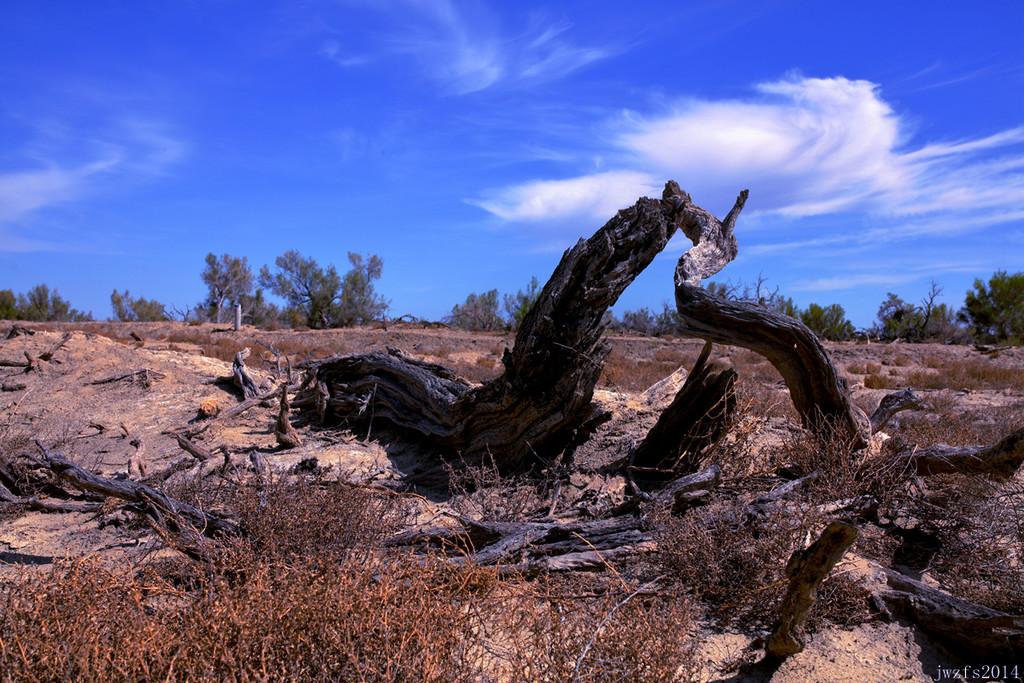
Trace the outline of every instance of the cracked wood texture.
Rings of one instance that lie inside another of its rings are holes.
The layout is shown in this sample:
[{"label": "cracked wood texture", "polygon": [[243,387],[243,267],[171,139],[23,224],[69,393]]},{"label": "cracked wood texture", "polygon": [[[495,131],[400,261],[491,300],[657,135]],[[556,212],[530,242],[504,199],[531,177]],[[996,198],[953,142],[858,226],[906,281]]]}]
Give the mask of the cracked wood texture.
[{"label": "cracked wood texture", "polygon": [[[489,453],[503,470],[522,469],[537,458],[550,459],[571,448],[586,435],[587,427],[597,416],[591,399],[610,345],[603,339],[607,312],[624,290],[664,248],[676,229],[676,205],[670,200],[642,198],[631,207],[622,210],[588,240],[582,240],[566,252],[518,330],[513,350],[503,357],[504,375],[479,387],[472,387],[441,366],[413,360],[396,351],[330,358],[310,365],[317,379],[308,386],[327,386],[326,416],[377,425],[384,424],[404,430],[466,462],[478,461]],[[313,406],[316,398],[311,389],[297,399],[295,406]],[[437,473],[436,468],[424,465],[423,478]]]},{"label": "cracked wood texture", "polygon": [[734,232],[736,221],[746,202],[747,190],[741,192],[733,208],[721,222],[709,212],[693,203],[690,196],[671,180],[665,188],[665,199],[675,204],[680,228],[695,245],[679,259],[675,275],[676,305],[684,333],[710,341],[749,349],[767,358],[784,378],[794,404],[805,426],[816,431],[835,429],[858,448],[865,446],[870,435],[870,425],[866,416],[852,401],[847,387],[815,334],[799,321],[752,302],[729,300],[711,295],[700,286],[701,281],[716,274],[737,256],[738,248]]}]

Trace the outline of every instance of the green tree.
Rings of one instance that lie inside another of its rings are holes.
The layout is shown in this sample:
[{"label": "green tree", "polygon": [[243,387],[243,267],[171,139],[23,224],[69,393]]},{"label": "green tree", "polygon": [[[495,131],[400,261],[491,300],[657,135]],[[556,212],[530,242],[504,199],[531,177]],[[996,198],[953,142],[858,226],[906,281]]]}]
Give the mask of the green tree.
[{"label": "green tree", "polygon": [[841,305],[833,304],[823,307],[812,302],[800,315],[801,321],[821,338],[832,340],[845,340],[850,338],[855,330],[851,322],[846,319],[845,311]]},{"label": "green tree", "polygon": [[348,252],[348,258],[352,268],[343,277],[337,315],[337,324],[344,326],[367,323],[381,318],[388,309],[389,303],[380,295],[376,293],[373,282],[382,276],[383,262],[379,256],[371,254],[365,257],[356,253]]},{"label": "green tree", "polygon": [[224,253],[218,258],[214,253],[208,253],[205,259],[205,267],[201,274],[201,278],[208,288],[208,295],[203,307],[210,319],[216,322],[223,322],[225,318],[229,319],[236,304],[243,303],[244,298],[252,295],[254,277],[246,257],[235,257]]},{"label": "green tree", "polygon": [[498,312],[498,289],[493,289],[480,294],[474,293],[469,294],[464,303],[455,305],[449,315],[445,317],[446,322],[454,327],[475,331],[490,331],[504,329],[505,324]]},{"label": "green tree", "polygon": [[998,342],[1024,343],[1024,272],[1009,274],[1005,271],[998,271],[992,275],[987,284],[979,279],[975,280],[972,290],[967,292],[964,306],[959,315],[960,319],[969,325],[977,338],[985,341]]},{"label": "green tree", "polygon": [[59,295],[57,290],[51,290],[46,284],[38,284],[25,294],[18,294],[16,308],[20,319],[39,322],[50,321],[73,322],[92,320],[91,314],[79,311],[71,307],[70,303]]},{"label": "green tree", "polygon": [[131,296],[129,291],[119,292],[115,289],[111,295],[111,303],[115,319],[122,322],[153,322],[169,320],[170,316],[166,312],[164,305],[154,299],[146,299],[142,297],[135,298]]},{"label": "green tree", "polygon": [[326,328],[334,326],[338,317],[338,302],[341,296],[342,280],[333,265],[323,268],[312,258],[304,258],[298,251],[289,250],[274,260],[278,272],[272,273],[266,265],[260,270],[259,284],[286,301],[289,307],[285,312],[293,325],[305,325],[312,328]]},{"label": "green tree", "polygon": [[0,319],[9,320],[18,319],[17,299],[13,291],[9,290],[0,290]]},{"label": "green tree", "polygon": [[510,329],[517,330],[531,308],[536,301],[540,294],[539,283],[536,276],[532,276],[526,290],[519,290],[514,294],[505,294],[503,298],[504,308]]}]

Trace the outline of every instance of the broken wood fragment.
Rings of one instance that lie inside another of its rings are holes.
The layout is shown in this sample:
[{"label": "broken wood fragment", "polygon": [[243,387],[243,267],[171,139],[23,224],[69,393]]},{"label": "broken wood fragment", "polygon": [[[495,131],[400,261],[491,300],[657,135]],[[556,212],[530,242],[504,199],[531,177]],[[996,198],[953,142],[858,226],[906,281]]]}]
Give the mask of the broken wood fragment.
[{"label": "broken wood fragment", "polygon": [[804,644],[800,631],[807,614],[814,603],[818,588],[857,537],[856,527],[843,522],[831,522],[815,542],[805,549],[797,550],[791,557],[785,570],[789,583],[780,607],[780,615],[778,624],[766,643],[766,652],[770,657],[781,658],[803,651]]},{"label": "broken wood fragment", "polygon": [[663,411],[655,425],[631,454],[630,467],[633,481],[645,488],[655,487],[680,474],[694,472],[709,447],[715,444],[725,432],[736,407],[735,384],[737,374],[729,365],[721,361],[708,363],[713,344],[708,342],[670,405]]},{"label": "broken wood fragment", "polygon": [[23,390],[27,388],[27,385],[20,383],[4,383],[0,385],[0,392],[14,392]]},{"label": "broken wood fragment", "polygon": [[181,433],[175,433],[174,436],[180,448],[193,457],[197,461],[202,462],[213,458],[213,454],[208,450],[191,441],[188,437]]},{"label": "broken wood fragment", "polygon": [[252,399],[260,394],[259,388],[253,379],[248,374],[244,361],[252,353],[247,346],[235,354],[234,360],[232,366],[233,379],[236,386],[242,391],[244,399]]},{"label": "broken wood fragment", "polygon": [[8,331],[6,335],[6,339],[12,339],[18,336],[25,335],[30,336],[35,335],[36,331],[30,328],[15,324]]},{"label": "broken wood fragment", "polygon": [[303,441],[300,435],[292,425],[289,419],[289,407],[287,386],[283,386],[280,395],[280,405],[275,427],[275,436],[278,444],[285,449],[298,447],[302,445]]},{"label": "broken wood fragment", "polygon": [[871,415],[869,419],[873,433],[877,432],[884,428],[898,412],[911,409],[918,409],[924,407],[924,401],[909,387],[902,390],[890,393],[884,396],[875,410]]}]

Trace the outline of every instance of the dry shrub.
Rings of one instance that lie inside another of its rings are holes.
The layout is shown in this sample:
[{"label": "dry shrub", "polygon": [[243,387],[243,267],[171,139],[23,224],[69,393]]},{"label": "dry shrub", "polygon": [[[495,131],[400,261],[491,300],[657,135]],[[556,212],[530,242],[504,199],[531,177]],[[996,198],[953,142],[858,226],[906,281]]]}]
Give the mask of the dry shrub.
[{"label": "dry shrub", "polygon": [[909,366],[913,364],[913,359],[909,356],[905,354],[898,354],[893,358],[892,362],[897,366],[901,367],[905,367]]},{"label": "dry shrub", "polygon": [[901,414],[898,419],[898,426],[887,429],[905,443],[924,447],[939,443],[954,445],[979,445],[994,444],[1011,432],[1024,425],[1024,406],[989,407],[982,411],[958,409],[955,404],[937,397],[928,397],[936,412],[914,412]]},{"label": "dry shrub", "polygon": [[459,467],[448,467],[448,478],[451,495],[448,502],[460,514],[479,520],[517,522],[547,513],[549,490],[553,482],[549,479],[539,479],[526,476],[506,476],[501,473],[495,461],[491,458],[478,465],[463,464]]},{"label": "dry shrub", "polygon": [[806,431],[797,432],[784,442],[777,455],[777,466],[797,477],[815,475],[802,491],[802,498],[817,505],[864,496],[871,496],[883,503],[901,489],[911,475],[906,460],[894,449],[882,449],[876,453],[855,450],[851,440],[844,431],[834,426],[823,425],[817,433]]},{"label": "dry shrub", "polygon": [[879,374],[870,374],[864,377],[864,387],[870,389],[888,389],[897,387],[899,382],[894,382],[893,378],[884,376]]},{"label": "dry shrub", "polygon": [[667,518],[658,528],[658,561],[671,577],[703,603],[710,615],[729,626],[770,626],[786,586],[784,568],[793,552],[801,546],[805,534],[817,521],[814,513],[778,509],[761,517],[748,519],[746,504],[738,501],[718,503],[695,509],[681,518]]},{"label": "dry shrub", "polygon": [[845,368],[847,372],[852,374],[863,375],[870,374],[867,367],[867,364],[862,362],[857,363],[850,363],[846,364]]},{"label": "dry shrub", "polygon": [[[691,368],[696,358],[688,354],[662,348],[655,352],[655,358],[650,359],[631,356],[623,348],[615,347],[606,358],[600,380],[600,385],[619,391],[638,393],[645,390],[655,383],[663,379],[682,367]],[[662,360],[656,358],[660,353]]]},{"label": "dry shrub", "polygon": [[682,681],[697,680],[695,648],[691,610],[685,596],[648,594],[651,584],[637,585],[625,582],[596,594],[583,579],[543,579],[531,587],[533,595],[520,595],[510,607],[502,630],[511,635],[507,644],[494,650],[500,662],[496,669],[498,680],[523,681]]},{"label": "dry shrub", "polygon": [[834,569],[818,588],[815,602],[807,616],[806,629],[810,632],[822,631],[830,625],[849,628],[869,621],[874,617],[870,606],[871,595],[863,584],[842,569],[841,565]]},{"label": "dry shrub", "polygon": [[406,500],[338,481],[328,481],[318,476],[304,480],[286,479],[242,487],[232,492],[230,504],[246,534],[246,543],[263,556],[287,559],[299,557],[325,556],[337,559],[348,559],[353,552],[365,557],[365,551],[377,547],[382,540],[402,528],[411,513]]},{"label": "dry shrub", "polygon": [[136,575],[110,572],[94,562],[84,561],[59,566],[47,576],[26,575],[4,586],[0,595],[0,668],[9,680],[268,680],[471,681],[480,655],[467,602],[474,596],[466,581],[479,570],[454,571],[440,562],[394,563],[374,568],[308,560],[291,566],[266,562],[251,555],[243,581],[215,575],[204,579],[197,589],[187,593],[151,574]]},{"label": "dry shrub", "polygon": [[930,479],[930,495],[928,501],[919,501],[918,513],[925,519],[922,526],[936,537],[938,550],[931,559],[931,574],[953,592],[969,600],[997,609],[1016,614],[1024,613],[1024,488],[1019,481],[998,483],[983,477],[951,475]]},{"label": "dry shrub", "polygon": [[910,386],[921,389],[1024,389],[1024,368],[1002,366],[989,359],[970,359],[968,360],[946,362],[932,370],[913,370],[908,373],[906,383]]}]

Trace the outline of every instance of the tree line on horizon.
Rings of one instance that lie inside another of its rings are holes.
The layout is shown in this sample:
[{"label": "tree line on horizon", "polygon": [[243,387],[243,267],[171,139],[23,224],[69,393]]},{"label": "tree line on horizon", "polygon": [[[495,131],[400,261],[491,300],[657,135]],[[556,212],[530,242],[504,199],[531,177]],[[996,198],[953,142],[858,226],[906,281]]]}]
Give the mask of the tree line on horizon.
[{"label": "tree line on horizon", "polygon": [[[348,252],[349,269],[342,275],[333,264],[323,267],[314,259],[291,249],[276,258],[272,269],[264,264],[256,275],[245,256],[207,254],[200,276],[208,291],[205,299],[183,310],[115,289],[111,295],[112,321],[147,322],[174,320],[221,323],[231,319],[236,305],[242,306],[243,322],[262,328],[299,327],[318,329],[354,326],[384,319],[390,303],[377,292],[374,284],[383,274],[383,261],[378,255]],[[709,282],[704,285],[711,294],[723,298],[757,302],[771,310],[800,320],[822,338],[841,341],[864,335],[883,340],[1004,343],[1024,344],[1024,272],[996,271],[987,282],[976,278],[959,311],[937,300],[943,290],[934,282],[919,303],[908,302],[890,291],[879,307],[874,325],[857,331],[840,304],[797,306],[791,298],[766,287],[762,276],[749,286]],[[449,326],[474,331],[516,330],[541,292],[539,282],[534,276],[525,288],[499,297],[497,288],[469,295],[442,319]],[[76,309],[54,289],[40,283],[24,294],[0,289],[0,320],[81,322],[93,320],[91,313]],[[681,333],[681,322],[674,308],[665,303],[659,313],[645,307],[626,311],[608,321],[613,329],[655,336],[671,336]],[[282,306],[268,300],[267,291],[285,302]]]}]

